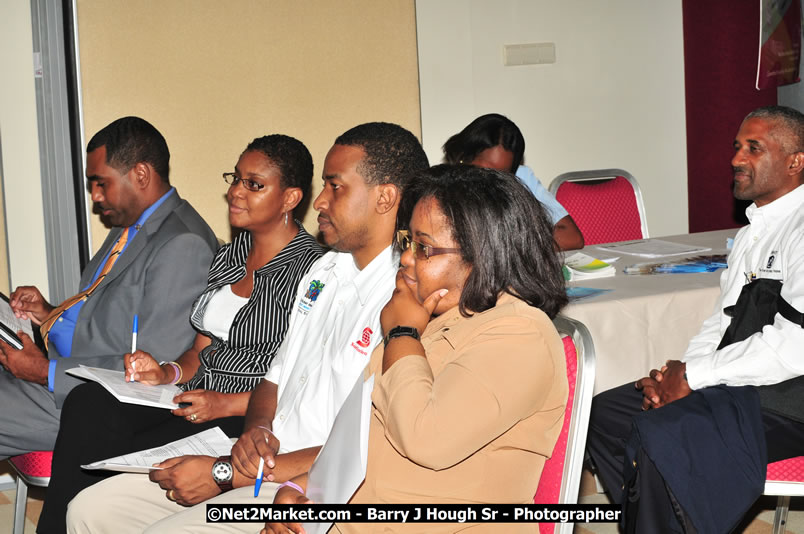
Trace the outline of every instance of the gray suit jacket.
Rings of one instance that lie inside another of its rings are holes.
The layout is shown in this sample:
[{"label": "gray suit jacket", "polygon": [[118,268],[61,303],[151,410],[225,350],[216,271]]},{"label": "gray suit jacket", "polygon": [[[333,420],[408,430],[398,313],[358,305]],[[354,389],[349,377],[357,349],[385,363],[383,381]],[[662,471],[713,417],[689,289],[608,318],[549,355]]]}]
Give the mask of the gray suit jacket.
[{"label": "gray suit jacket", "polygon": [[[150,353],[158,360],[174,360],[192,345],[196,334],[189,321],[192,302],[205,290],[208,270],[217,246],[215,235],[206,223],[188,202],[180,198],[177,192],[167,198],[147,220],[108,274],[81,308],[76,324],[70,358],[61,357],[51,343],[48,358],[57,360],[54,384],[55,404],[60,409],[68,392],[82,381],[63,372],[80,364],[123,370],[123,354],[130,351],[133,316],[139,315],[138,348]],[[90,284],[97,269],[122,232],[123,228],[113,228],[98,252],[83,271],[80,283],[81,289]]]}]

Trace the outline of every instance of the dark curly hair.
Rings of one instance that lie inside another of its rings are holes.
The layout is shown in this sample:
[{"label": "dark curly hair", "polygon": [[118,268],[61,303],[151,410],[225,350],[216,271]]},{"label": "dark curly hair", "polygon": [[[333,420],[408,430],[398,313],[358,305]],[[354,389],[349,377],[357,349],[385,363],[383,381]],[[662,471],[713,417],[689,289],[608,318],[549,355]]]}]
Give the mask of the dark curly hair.
[{"label": "dark curly hair", "polygon": [[427,157],[419,141],[411,132],[396,124],[381,122],[372,122],[359,125],[345,132],[335,140],[335,145],[358,146],[364,150],[365,156],[357,168],[358,173],[370,184],[378,185],[388,183],[392,183],[402,190],[413,174],[429,166]]},{"label": "dark curly hair", "polygon": [[540,309],[552,319],[568,301],[559,258],[555,250],[551,225],[540,203],[514,176],[504,172],[465,165],[452,165],[445,164],[433,167],[414,176],[403,193],[397,218],[397,228],[407,229],[415,206],[420,200],[432,198],[437,202],[450,224],[453,238],[460,248],[462,259],[472,267],[459,300],[459,311],[466,317],[472,312],[482,312],[494,306],[502,293],[509,293]]},{"label": "dark curly hair", "polygon": [[283,189],[291,187],[301,189],[304,198],[309,198],[310,194],[313,174],[313,162],[312,157],[306,146],[300,141],[292,137],[279,134],[273,134],[254,139],[243,152],[255,151],[264,155],[272,161],[278,168],[280,172],[280,185]]}]

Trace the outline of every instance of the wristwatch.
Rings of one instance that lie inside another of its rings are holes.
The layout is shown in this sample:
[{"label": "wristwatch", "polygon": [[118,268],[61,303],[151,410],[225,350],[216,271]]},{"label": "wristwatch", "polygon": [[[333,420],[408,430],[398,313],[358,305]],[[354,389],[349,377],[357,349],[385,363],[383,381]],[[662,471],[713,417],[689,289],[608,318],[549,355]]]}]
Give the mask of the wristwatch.
[{"label": "wristwatch", "polygon": [[231,462],[231,456],[220,456],[213,465],[211,473],[215,482],[223,493],[233,488],[233,466]]},{"label": "wristwatch", "polygon": [[390,330],[384,339],[384,345],[387,346],[388,342],[392,339],[398,337],[407,336],[412,337],[417,340],[420,340],[420,336],[418,331],[415,327],[405,326],[396,326]]}]

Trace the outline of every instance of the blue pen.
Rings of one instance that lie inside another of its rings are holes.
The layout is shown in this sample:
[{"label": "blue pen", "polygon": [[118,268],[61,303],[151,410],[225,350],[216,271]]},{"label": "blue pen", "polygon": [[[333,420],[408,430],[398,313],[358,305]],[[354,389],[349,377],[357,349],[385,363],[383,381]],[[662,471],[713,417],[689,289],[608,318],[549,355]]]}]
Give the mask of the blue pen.
[{"label": "blue pen", "polygon": [[[133,320],[132,332],[131,351],[132,355],[137,349],[138,321],[138,315],[135,314]],[[135,370],[135,365],[132,361],[131,366],[132,377]],[[130,380],[133,381],[133,379]]]},{"label": "blue pen", "polygon": [[256,479],[254,493],[254,497],[257,498],[259,494],[263,480],[265,459],[261,457],[260,459],[257,477]]},{"label": "blue pen", "polygon": [[131,351],[132,355],[137,350],[137,346],[138,324],[138,315],[135,314],[133,320],[132,334]]}]

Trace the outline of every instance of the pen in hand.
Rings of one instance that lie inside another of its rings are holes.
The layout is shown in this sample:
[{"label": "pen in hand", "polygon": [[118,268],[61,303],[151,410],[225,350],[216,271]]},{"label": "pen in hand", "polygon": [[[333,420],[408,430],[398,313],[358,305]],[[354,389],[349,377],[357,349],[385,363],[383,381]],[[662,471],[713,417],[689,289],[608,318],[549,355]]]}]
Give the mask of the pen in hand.
[{"label": "pen in hand", "polygon": [[138,322],[138,315],[135,314],[133,320],[131,350],[132,355],[137,349]]},{"label": "pen in hand", "polygon": [[263,480],[264,472],[264,467],[265,463],[264,458],[261,457],[260,459],[257,476],[255,484],[254,497],[257,498],[259,494]]},{"label": "pen in hand", "polygon": [[[132,356],[136,352],[137,348],[138,322],[138,315],[135,314],[133,320],[132,334],[131,347],[131,352]],[[135,371],[135,363],[133,360],[131,363],[131,377],[130,381],[134,381],[133,379],[133,375]]]}]

